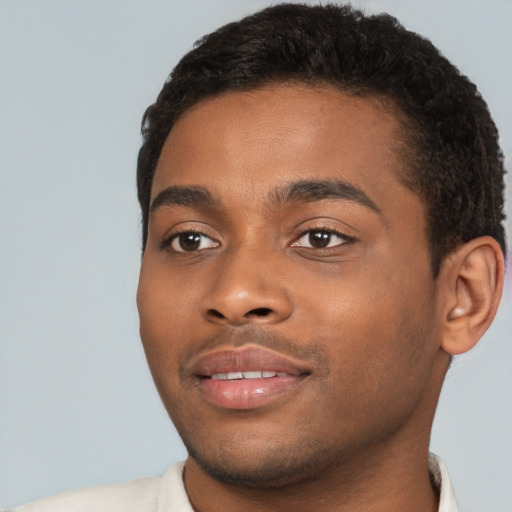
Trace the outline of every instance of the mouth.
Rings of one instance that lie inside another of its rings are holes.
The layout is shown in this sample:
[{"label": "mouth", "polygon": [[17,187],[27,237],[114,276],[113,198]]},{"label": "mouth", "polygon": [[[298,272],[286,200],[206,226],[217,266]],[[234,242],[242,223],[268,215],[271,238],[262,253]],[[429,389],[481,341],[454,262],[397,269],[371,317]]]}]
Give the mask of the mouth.
[{"label": "mouth", "polygon": [[214,380],[230,380],[253,379],[265,379],[277,377],[286,377],[290,375],[285,372],[280,372],[264,370],[255,370],[257,371],[252,370],[252,371],[235,372],[219,373],[212,374],[210,378]]},{"label": "mouth", "polygon": [[311,369],[308,363],[278,354],[272,351],[258,347],[246,347],[218,350],[200,357],[193,365],[191,369],[203,397],[212,404],[225,409],[235,409],[244,410],[260,408],[295,391],[300,385],[311,373]]}]

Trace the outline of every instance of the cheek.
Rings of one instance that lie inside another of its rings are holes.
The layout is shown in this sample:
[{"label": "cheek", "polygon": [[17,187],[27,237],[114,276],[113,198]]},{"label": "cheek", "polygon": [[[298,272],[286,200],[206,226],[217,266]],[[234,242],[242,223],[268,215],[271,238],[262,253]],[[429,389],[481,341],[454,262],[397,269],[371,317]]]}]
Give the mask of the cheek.
[{"label": "cheek", "polygon": [[[317,281],[318,292],[314,295],[303,295],[306,313],[303,318],[303,329],[308,329],[311,336],[320,340],[329,354],[334,367],[338,367],[344,376],[339,377],[376,391],[383,388],[385,381],[407,382],[414,374],[426,376],[430,362],[436,351],[436,340],[432,293],[432,279],[426,274],[422,277],[411,277],[411,273],[402,273],[381,268],[379,273],[366,272],[353,279],[348,276],[343,280],[326,280],[321,284]],[[311,324],[316,327],[311,331]]]},{"label": "cheek", "polygon": [[137,293],[137,305],[142,329],[152,331],[166,330],[170,328],[170,322],[175,329],[183,320],[189,318],[192,310],[197,310],[198,290],[197,284],[191,279],[184,280],[170,271],[168,267],[160,261],[157,256],[145,255],[141,268]]},{"label": "cheek", "polygon": [[187,318],[182,292],[176,288],[163,272],[152,266],[150,261],[143,261],[137,294],[137,306],[139,314],[140,328],[140,334],[146,355],[152,371],[156,365],[167,365],[181,339],[179,318]]}]

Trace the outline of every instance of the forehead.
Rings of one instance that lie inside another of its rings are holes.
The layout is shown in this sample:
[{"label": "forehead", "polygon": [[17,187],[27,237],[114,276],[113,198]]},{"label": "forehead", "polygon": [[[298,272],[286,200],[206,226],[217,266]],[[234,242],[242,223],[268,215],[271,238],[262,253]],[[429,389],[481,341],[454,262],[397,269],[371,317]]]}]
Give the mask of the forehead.
[{"label": "forehead", "polygon": [[225,93],[197,104],[185,112],[174,126],[162,150],[153,182],[152,197],[167,187],[174,185],[201,185],[225,195],[230,191],[233,200],[251,197],[255,194],[299,180],[342,180],[359,188],[373,199],[386,202],[390,194],[412,194],[400,182],[399,177],[404,171],[400,148],[403,144],[403,129],[388,104],[373,97],[357,97],[333,89],[293,85],[277,85],[245,92]]}]

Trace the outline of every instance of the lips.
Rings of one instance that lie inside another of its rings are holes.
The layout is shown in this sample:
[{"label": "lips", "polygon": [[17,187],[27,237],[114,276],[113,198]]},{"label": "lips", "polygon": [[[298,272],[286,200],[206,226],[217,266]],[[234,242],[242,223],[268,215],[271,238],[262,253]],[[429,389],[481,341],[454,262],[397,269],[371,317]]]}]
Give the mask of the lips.
[{"label": "lips", "polygon": [[199,389],[204,398],[211,403],[219,407],[229,409],[254,409],[262,407],[294,391],[311,372],[310,366],[306,362],[278,354],[270,350],[257,347],[247,347],[218,350],[202,356],[190,366],[190,370],[199,384]]}]

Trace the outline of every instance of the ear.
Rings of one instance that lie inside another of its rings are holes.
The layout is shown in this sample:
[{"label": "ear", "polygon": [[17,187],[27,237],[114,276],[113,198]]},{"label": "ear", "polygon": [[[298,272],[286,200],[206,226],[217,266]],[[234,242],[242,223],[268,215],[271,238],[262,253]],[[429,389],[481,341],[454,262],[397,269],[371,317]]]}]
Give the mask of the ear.
[{"label": "ear", "polygon": [[499,244],[491,237],[485,236],[474,239],[460,247],[452,254],[446,258],[442,265],[440,275],[443,296],[442,307],[442,340],[441,347],[448,353],[452,355],[460,354],[468,351],[476,345],[491,323],[497,311],[503,289],[504,273],[504,258]]}]

